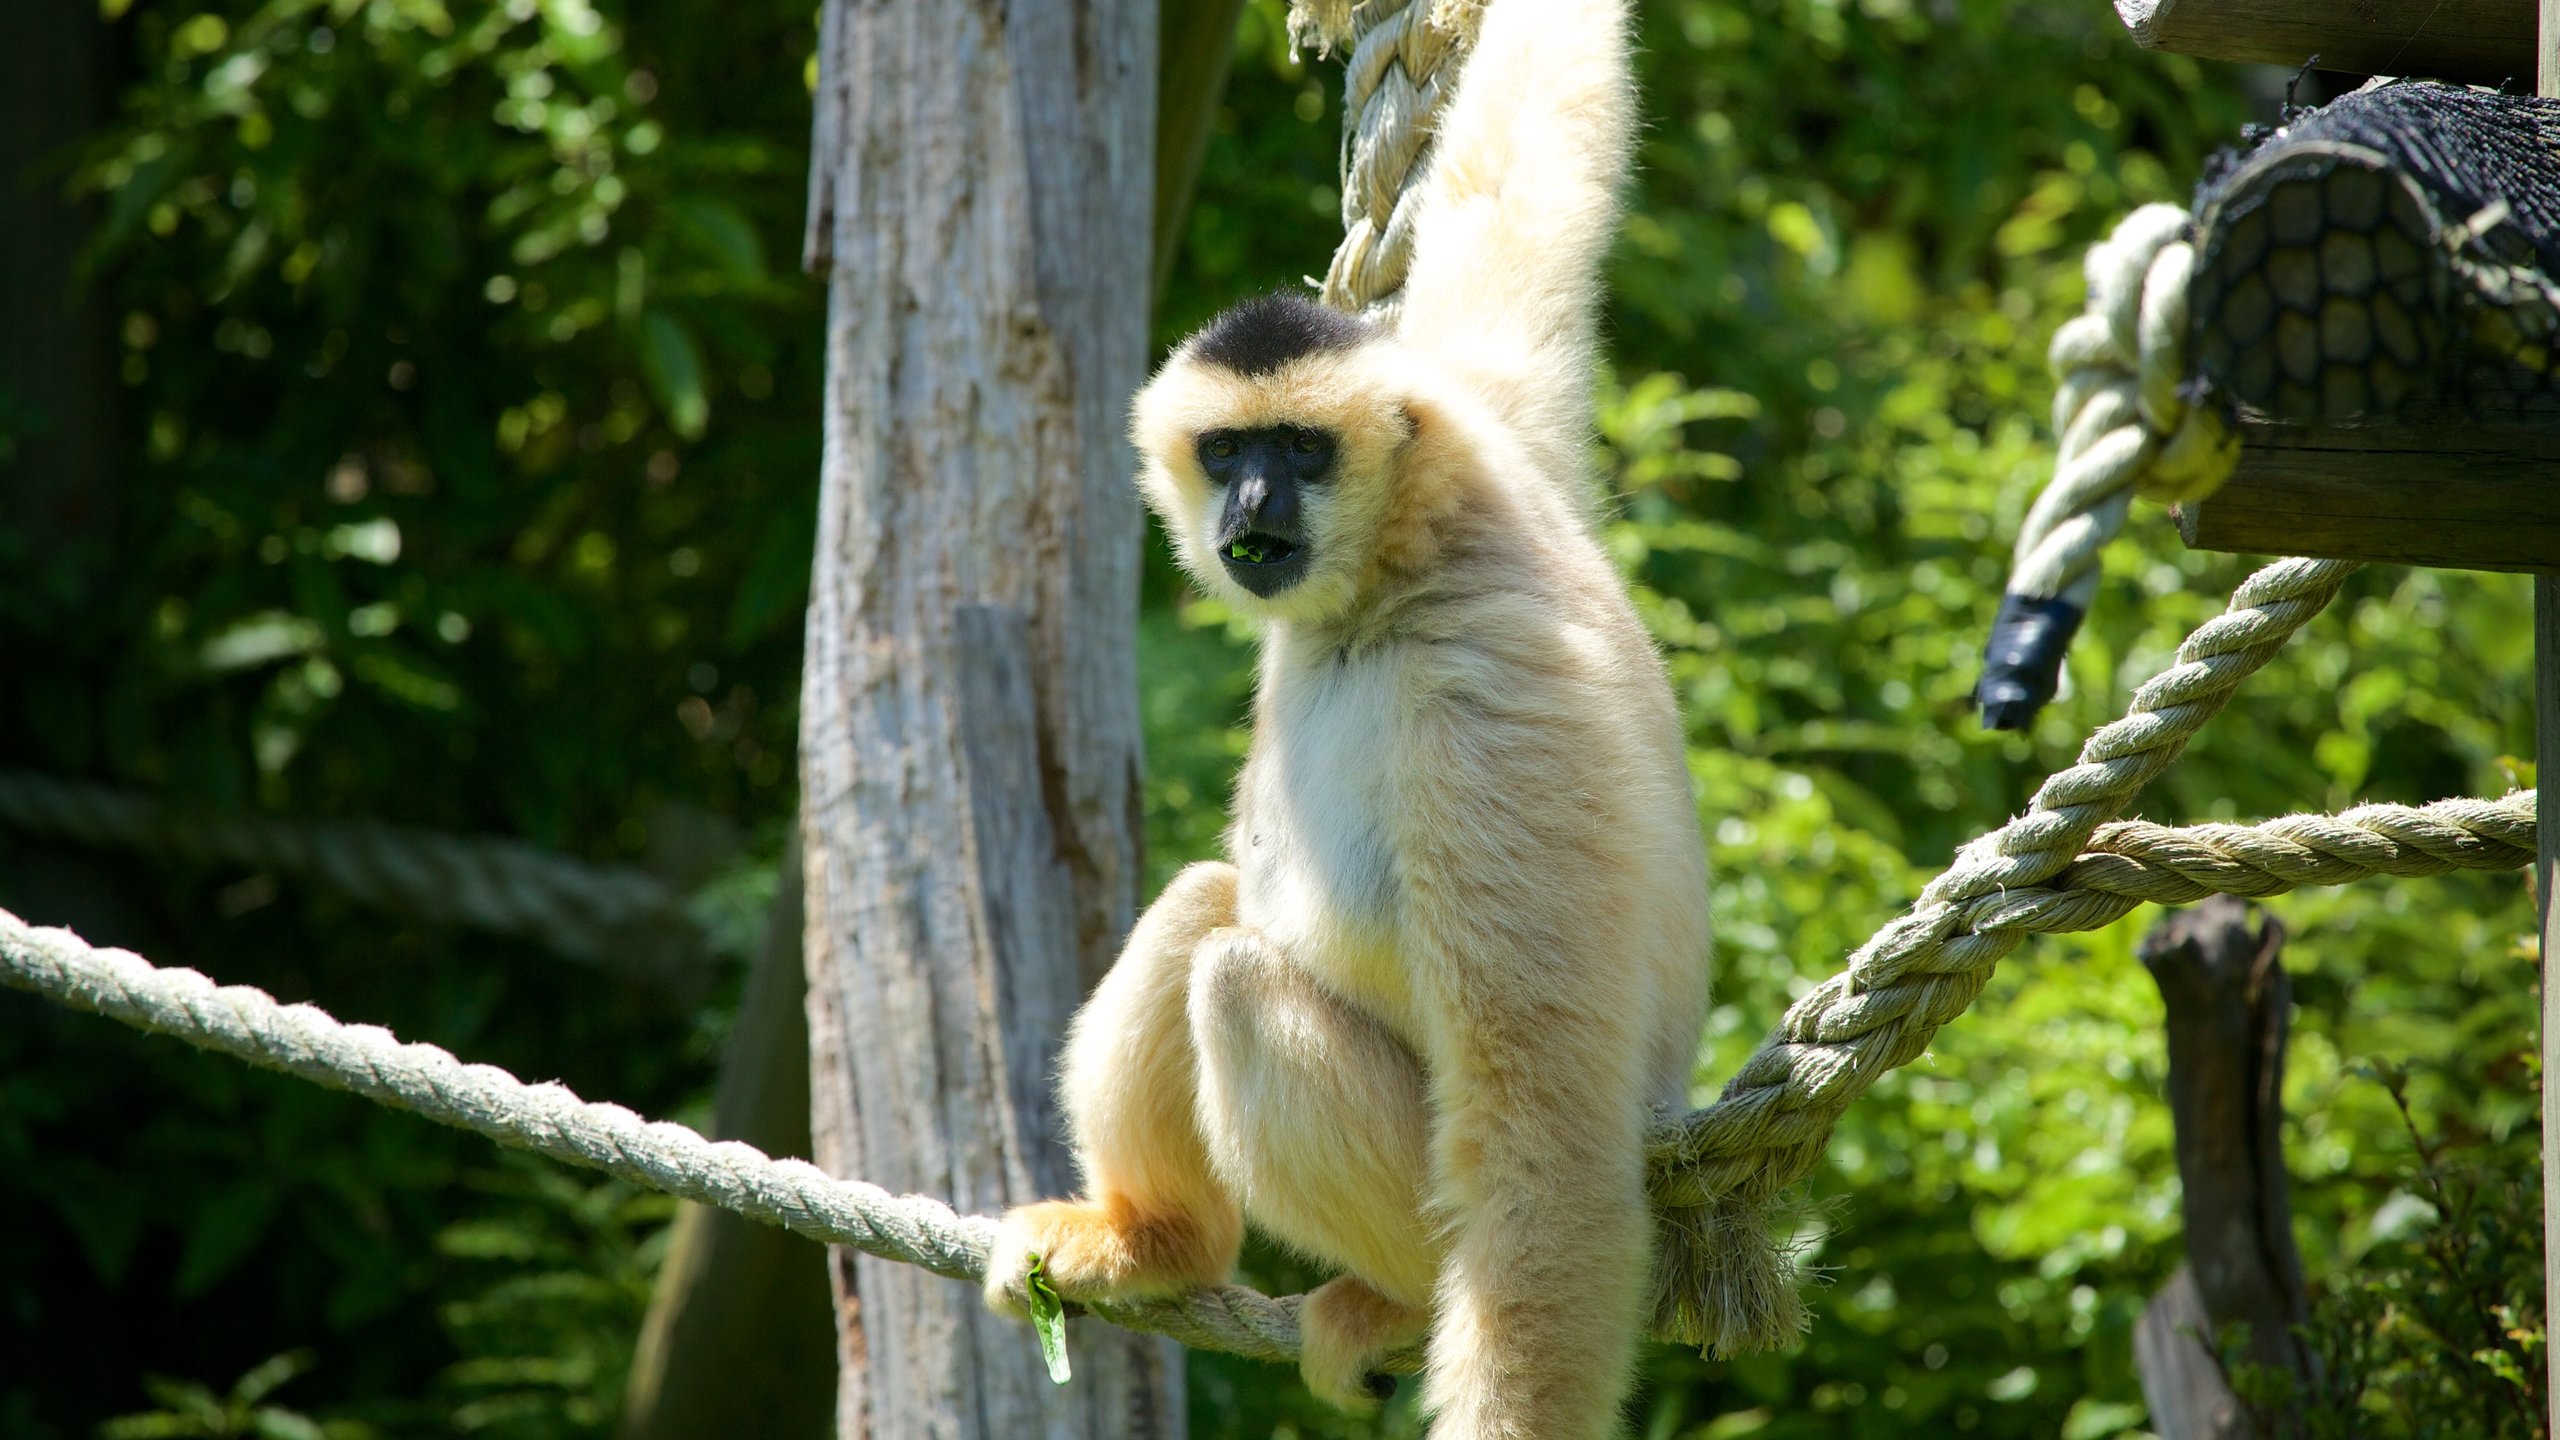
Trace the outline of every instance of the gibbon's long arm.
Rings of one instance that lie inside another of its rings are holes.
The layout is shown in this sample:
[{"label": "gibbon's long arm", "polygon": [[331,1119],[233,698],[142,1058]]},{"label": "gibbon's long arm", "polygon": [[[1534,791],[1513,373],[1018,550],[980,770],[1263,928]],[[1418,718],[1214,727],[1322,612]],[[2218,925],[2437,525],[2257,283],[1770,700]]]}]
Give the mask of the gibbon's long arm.
[{"label": "gibbon's long arm", "polygon": [[1519,432],[1544,475],[1583,474],[1600,263],[1615,233],[1635,122],[1626,0],[1491,0],[1437,137],[1397,334],[1460,377]]}]

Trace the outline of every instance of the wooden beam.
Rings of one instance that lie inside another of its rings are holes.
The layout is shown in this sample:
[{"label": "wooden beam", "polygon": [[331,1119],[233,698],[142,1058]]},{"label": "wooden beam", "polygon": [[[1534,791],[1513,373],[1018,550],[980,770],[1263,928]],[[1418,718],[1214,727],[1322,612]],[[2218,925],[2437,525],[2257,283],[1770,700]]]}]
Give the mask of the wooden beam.
[{"label": "wooden beam", "polygon": [[2450,420],[2316,427],[2243,419],[2241,458],[2233,476],[2209,501],[2176,509],[2182,535],[2196,548],[2240,553],[2299,555],[2464,569],[2519,571],[2560,569],[2560,424]]},{"label": "wooden beam", "polygon": [[1194,192],[1235,51],[1242,0],[1166,0],[1160,7],[1157,119],[1153,228],[1152,294],[1160,296],[1178,258]]},{"label": "wooden beam", "polygon": [[2142,47],[2214,59],[2298,67],[2317,55],[2320,69],[2355,74],[2410,75],[2491,86],[2524,81],[2535,72],[2535,0],[2385,0],[2348,4],[2342,0],[2115,0],[2118,15]]}]

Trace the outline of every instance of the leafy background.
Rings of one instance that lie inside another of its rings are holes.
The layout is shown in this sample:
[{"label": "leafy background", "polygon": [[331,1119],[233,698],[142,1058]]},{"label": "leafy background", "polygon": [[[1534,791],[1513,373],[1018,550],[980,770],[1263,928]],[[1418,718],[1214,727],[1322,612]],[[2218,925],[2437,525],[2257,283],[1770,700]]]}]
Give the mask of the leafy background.
[{"label": "leafy background", "polygon": [[[119,432],[107,522],[67,536],[0,521],[0,763],[147,787],[187,805],[498,832],[753,897],[786,832],[821,389],[821,292],[797,267],[814,16],[801,0],[108,0],[114,112],[38,177],[95,206],[81,293],[117,337]],[[1717,872],[1719,1001],[1700,1053],[1702,1099],[1798,995],[2124,703],[2251,562],[2183,551],[2154,512],[2118,548],[2062,697],[2025,737],[1981,733],[1965,703],[2017,520],[2050,459],[2043,343],[2079,302],[2078,252],[2135,203],[2180,198],[2207,152],[2275,113],[2283,78],[2135,51],[2096,0],[1644,0],[1644,170],[1612,269],[1611,364],[1600,385],[1609,539],[1671,666]],[[663,1236],[666,1203],[19,997],[0,1001],[0,1435],[303,1433],[581,1437],[609,1433]],[[2158,997],[2131,954],[2153,912],[2022,952],[1932,1053],[1854,1109],[1816,1182],[1817,1323],[1796,1351],[1721,1363],[1652,1350],[1631,1427],[1648,1440],[1937,1433],[2092,1439],[2142,1430],[2130,1328],[2180,1255]],[[2540,1355],[2535,1293],[2536,952],[2521,878],[2462,876],[2283,899],[2299,998],[2288,1097],[2299,1234],[2332,1339],[2373,1382],[2335,1434],[2515,1434],[2503,1398]],[[530,946],[382,914],[255,872],[90,854],[0,833],[0,904],[651,1112],[700,1121],[733,999],[603,982]],[[2531,755],[2529,590],[2518,577],[2374,569],[2265,672],[2141,807],[2171,822],[2504,791]],[[1157,334],[1167,344],[1225,300],[1318,270],[1335,231],[1333,73],[1288,54],[1277,0],[1252,0]],[[1150,863],[1158,878],[1213,849],[1249,687],[1247,637],[1216,604],[1189,595],[1153,547],[1141,631]],[[1415,1435],[1410,1393],[1373,1423],[1323,1413],[1280,1371],[1204,1355],[1191,1362],[1196,1436]],[[0,397],[0,455],[47,422]],[[1303,1280],[1286,1256],[1255,1254],[1258,1279]]]}]

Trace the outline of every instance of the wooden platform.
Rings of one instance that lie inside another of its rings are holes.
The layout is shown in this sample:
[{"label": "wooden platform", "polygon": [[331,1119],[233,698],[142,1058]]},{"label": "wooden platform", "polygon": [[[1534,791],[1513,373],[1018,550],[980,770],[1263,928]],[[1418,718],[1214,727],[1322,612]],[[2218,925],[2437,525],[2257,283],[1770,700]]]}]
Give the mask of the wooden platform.
[{"label": "wooden platform", "polygon": [[2299,555],[2476,570],[2525,571],[2560,569],[2560,424],[2445,420],[2414,423],[2311,427],[2244,419],[2242,456],[2232,478],[2208,501],[2174,508],[2182,535],[2195,548],[2248,554]]},{"label": "wooden platform", "polygon": [[2253,0],[2114,0],[2119,17],[2143,47],[2213,59],[2299,67],[2316,55],[2319,69],[2361,75],[2417,76],[2531,92],[2536,78],[2536,0]]}]

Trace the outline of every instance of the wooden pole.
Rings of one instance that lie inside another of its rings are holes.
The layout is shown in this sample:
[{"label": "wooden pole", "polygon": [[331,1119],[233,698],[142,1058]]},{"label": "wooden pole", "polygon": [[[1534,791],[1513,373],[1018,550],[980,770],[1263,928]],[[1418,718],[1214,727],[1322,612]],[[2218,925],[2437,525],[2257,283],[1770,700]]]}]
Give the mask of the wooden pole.
[{"label": "wooden pole", "polygon": [[118,94],[113,59],[129,38],[112,32],[92,0],[16,0],[0,8],[0,317],[0,389],[23,414],[15,458],[0,467],[0,517],[27,539],[39,575],[82,561],[84,588],[95,581],[103,551],[117,532],[118,471],[129,441],[115,368],[114,318],[79,279],[80,255],[91,234],[95,205],[64,200],[59,164],[112,115]]},{"label": "wooden pole", "polygon": [[[988,5],[966,0],[829,0],[822,11],[807,251],[829,284],[825,442],[801,704],[801,762],[813,1144],[822,1167],[984,1214],[1074,1188],[1051,1086],[1062,1032],[1085,987],[1107,970],[1138,900],[1140,754],[1134,646],[1140,531],[1124,413],[1147,361],[1157,48],[1156,0]],[[830,1256],[840,1321],[837,1433],[844,1440],[1175,1440],[1184,1426],[1179,1349],[1089,1319],[1069,1323],[1073,1384],[1052,1386],[1029,1328],[990,1315],[974,1287],[840,1249]]]},{"label": "wooden pole", "polygon": [[1236,47],[1242,0],[1164,0],[1161,10],[1153,237],[1153,294],[1160,296],[1178,259],[1188,214]]},{"label": "wooden pole", "polygon": [[[2537,813],[2539,818],[2536,875],[2543,979],[2541,1003],[2543,1166],[2545,1205],[2546,1318],[2560,1314],[2560,1079],[2560,1003],[2555,1003],[2554,966],[2560,964],[2560,904],[2554,901],[2555,885],[2560,885],[2560,828],[2550,818],[2560,813],[2560,575],[2545,573],[2535,577]],[[2560,1347],[2547,1347],[2552,1434],[2560,1435]],[[2543,52],[2545,90],[2552,90],[2552,51],[2547,44]],[[2560,0],[2544,0],[2545,37],[2554,33],[2552,13]]]},{"label": "wooden pole", "polygon": [[[2560,826],[2552,822],[2560,803],[2560,573],[2546,571],[2535,578],[2537,814],[2540,818],[2536,875],[2542,968],[2542,1102],[2545,1211],[2546,1327],[2560,1314],[2560,1085],[2553,1078],[2560,1070],[2560,1003],[2555,1003],[2554,966],[2560,959],[2560,903],[2555,903],[2555,885],[2560,885]],[[2539,0],[2537,67],[2538,91],[2545,96],[2560,96],[2560,0]],[[2560,1434],[2560,1346],[2546,1346],[2552,1434]]]},{"label": "wooden pole", "polygon": [[[715,1207],[687,1201],[680,1206],[627,1379],[619,1440],[722,1440],[746,1434],[765,1440],[825,1440],[836,1395],[836,1343],[823,1249],[805,1239]],[[805,1016],[803,876],[797,843],[786,854],[764,941],[750,970],[720,1069],[711,1134],[747,1142],[777,1157],[809,1154],[809,1071]]]}]

